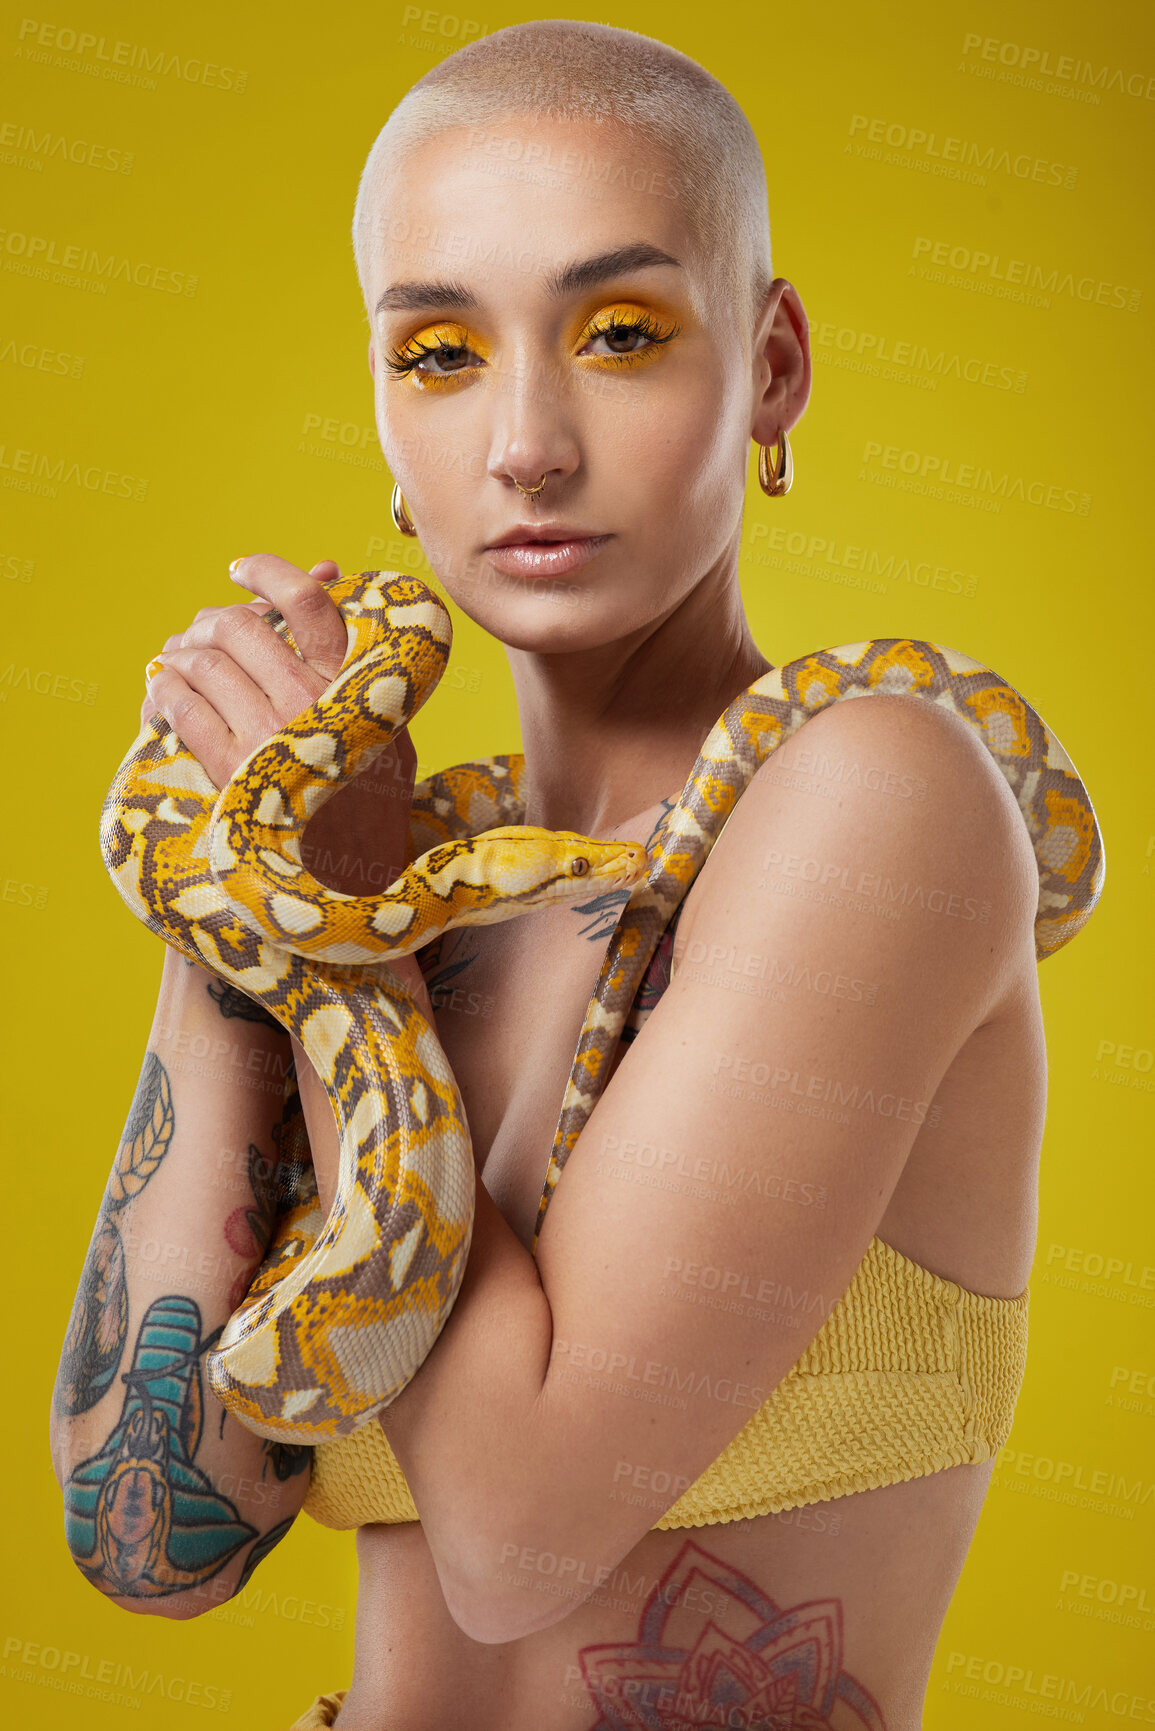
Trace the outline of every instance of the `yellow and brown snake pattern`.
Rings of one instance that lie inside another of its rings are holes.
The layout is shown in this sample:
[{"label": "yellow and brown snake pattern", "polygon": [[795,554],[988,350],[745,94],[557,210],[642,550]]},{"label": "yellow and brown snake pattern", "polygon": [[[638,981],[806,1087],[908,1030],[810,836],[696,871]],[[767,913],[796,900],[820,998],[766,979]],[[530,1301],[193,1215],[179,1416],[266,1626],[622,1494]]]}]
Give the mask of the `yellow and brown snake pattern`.
[{"label": "yellow and brown snake pattern", "polygon": [[659,939],[759,765],[825,706],[874,694],[915,696],[949,709],[973,726],[1015,793],[1040,869],[1035,948],[1040,959],[1064,945],[1088,919],[1103,889],[1104,852],[1091,801],[1068,756],[1028,702],[985,665],[930,641],[884,638],[821,650],[768,672],[731,702],[710,733],[651,849],[525,828],[524,760],[519,753],[459,764],[414,789],[407,871],[380,897],[352,898],[325,890],[301,865],[300,835],[324,797],[371,761],[417,709],[445,670],[449,619],[425,584],[390,573],[364,573],[328,587],[349,623],[350,648],[340,675],[316,703],[243,763],[221,794],[159,717],[141,732],[105,800],[103,857],[129,906],[150,928],[260,1002],[299,1038],[330,1094],[342,1139],[337,1197],[326,1221],[304,1167],[264,1264],[207,1363],[214,1392],[248,1427],[269,1438],[316,1443],[352,1432],[391,1400],[418,1369],[452,1306],[468,1249],[473,1187],[468,1131],[452,1074],[432,1030],[382,960],[415,951],[449,926],[490,922],[601,887],[631,886],[587,1012],[543,1185],[533,1246],[561,1171],[602,1089],[625,1026],[637,1032],[649,1011],[634,1001]]},{"label": "yellow and brown snake pattern", "polygon": [[370,765],[420,707],[445,671],[451,634],[449,616],[429,587],[415,578],[371,571],[328,585],[349,629],[343,669],[319,699],[243,762],[221,792],[160,715],[145,725],[116,774],[102,810],[101,843],[104,862],[131,911],[167,942],[257,1001],[299,1039],[328,1094],[340,1130],[336,1197],[326,1220],[307,1191],[283,1217],[268,1256],[205,1364],[217,1398],[251,1430],[277,1441],[312,1443],[347,1434],[393,1400],[421,1366],[453,1306],[469,1248],[475,1182],[469,1134],[455,1080],[432,1028],[387,962],[415,951],[448,927],[497,922],[541,906],[636,881],[648,863],[645,847],[514,825],[435,843],[379,896],[358,899],[326,888],[302,864],[301,841],[307,821],[335,790]]}]

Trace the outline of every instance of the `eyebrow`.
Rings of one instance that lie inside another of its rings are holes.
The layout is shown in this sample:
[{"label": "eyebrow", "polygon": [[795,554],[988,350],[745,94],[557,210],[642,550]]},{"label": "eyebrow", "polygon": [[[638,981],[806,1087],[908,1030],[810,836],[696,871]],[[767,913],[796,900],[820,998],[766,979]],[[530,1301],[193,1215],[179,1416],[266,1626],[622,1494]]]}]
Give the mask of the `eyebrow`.
[{"label": "eyebrow", "polygon": [[[590,288],[607,279],[637,269],[668,266],[682,269],[681,261],[645,241],[623,245],[546,273],[544,279],[547,294],[556,299]],[[376,302],[375,317],[384,311],[420,310],[424,308],[475,309],[479,303],[473,292],[458,282],[432,279],[397,283],[386,289]]]}]

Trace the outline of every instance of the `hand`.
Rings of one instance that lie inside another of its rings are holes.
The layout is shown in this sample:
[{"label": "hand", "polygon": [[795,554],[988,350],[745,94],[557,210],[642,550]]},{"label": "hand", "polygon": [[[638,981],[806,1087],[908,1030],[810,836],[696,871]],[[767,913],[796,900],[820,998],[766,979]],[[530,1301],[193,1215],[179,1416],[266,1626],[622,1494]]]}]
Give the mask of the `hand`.
[{"label": "hand", "polygon": [[[201,609],[188,629],[165,640],[162,666],[149,681],[142,723],[158,712],[201,763],[217,788],[223,787],[240,763],[309,705],[332,683],[344,660],[348,639],[344,620],[323,586],[341,575],[334,561],[322,561],[308,572],[275,555],[256,554],[237,561],[231,579],[260,598],[246,603]],[[369,770],[338,791],[307,825],[302,842],[303,861],[323,885],[353,894],[379,894],[405,867],[416,753],[404,728]],[[422,976],[415,960],[405,957],[392,964],[432,1021]],[[301,652],[298,656],[264,618],[271,605],[281,612]]]},{"label": "hand", "polygon": [[[273,555],[255,555],[237,561],[231,580],[263,597],[252,602],[201,609],[188,629],[165,640],[162,667],[149,682],[142,722],[158,711],[203,765],[216,787],[221,788],[244,759],[317,698],[335,678],[346,653],[347,633],[341,614],[324,589],[324,582],[341,575],[335,562],[325,560],[306,572]],[[263,617],[272,605],[281,611],[301,652],[298,656]]]}]

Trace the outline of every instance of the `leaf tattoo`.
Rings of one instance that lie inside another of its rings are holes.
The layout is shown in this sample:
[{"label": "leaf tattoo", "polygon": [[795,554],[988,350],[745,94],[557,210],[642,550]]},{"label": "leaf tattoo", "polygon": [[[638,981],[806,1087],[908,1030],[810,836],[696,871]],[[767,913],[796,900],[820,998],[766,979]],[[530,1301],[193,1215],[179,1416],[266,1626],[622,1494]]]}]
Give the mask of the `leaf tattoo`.
[{"label": "leaf tattoo", "polygon": [[143,1189],[160,1164],[171,1143],[176,1122],[169,1078],[158,1056],[150,1050],[145,1054],[140,1076],[81,1277],[62,1350],[54,1398],[58,1412],[73,1417],[96,1405],[112,1384],[124,1353],[128,1324],[128,1297],[124,1250],[115,1216]]},{"label": "leaf tattoo", "polygon": [[109,1183],[106,1201],[109,1207],[118,1209],[139,1194],[162,1160],[171,1142],[175,1120],[169,1076],[158,1056],[149,1049],[145,1056],[136,1092],[122,1136],[122,1141]]}]

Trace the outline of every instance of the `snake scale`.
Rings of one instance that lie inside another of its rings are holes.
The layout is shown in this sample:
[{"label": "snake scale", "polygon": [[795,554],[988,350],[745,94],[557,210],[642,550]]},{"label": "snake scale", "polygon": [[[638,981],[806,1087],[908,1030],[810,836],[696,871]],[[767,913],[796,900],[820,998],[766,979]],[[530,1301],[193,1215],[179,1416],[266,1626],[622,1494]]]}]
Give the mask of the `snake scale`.
[{"label": "snake scale", "polygon": [[[245,1301],[206,1360],[213,1390],[249,1429],[280,1440],[316,1443],[349,1435],[398,1393],[397,1358],[417,1371],[452,1303],[468,1243],[469,1207],[447,1175],[471,1176],[468,1137],[451,1073],[431,1029],[385,967],[349,969],[381,954],[387,931],[396,955],[409,953],[453,924],[488,923],[573,894],[615,884],[629,891],[590,1000],[546,1171],[532,1247],[561,1172],[609,1074],[624,1028],[638,1032],[648,1013],[637,993],[662,936],[757,767],[830,703],[883,694],[931,700],[971,724],[1010,785],[1030,834],[1040,874],[1034,937],[1039,960],[1062,947],[1090,917],[1103,888],[1105,861],[1094,809],[1070,758],[1030,704],[990,668],[957,651],[926,640],[879,638],[822,650],[770,670],[734,699],[715,724],[650,849],[606,857],[590,839],[525,828],[524,757],[513,754],[458,764],[414,789],[407,872],[380,898],[347,898],[322,889],[299,866],[300,830],[325,795],[375,756],[355,729],[376,675],[362,670],[374,653],[391,655],[400,685],[374,720],[379,751],[442,675],[445,651],[423,664],[427,633],[448,644],[448,624],[435,597],[416,579],[369,571],[328,586],[350,625],[350,648],[340,675],[318,703],[242,764],[221,796],[159,717],[142,732],[105,800],[104,859],[129,906],[149,927],[257,999],[300,1037],[329,1092],[343,1134],[340,1178],[331,1218],[322,1217],[303,1135],[298,1159],[286,1161],[279,1227]],[[383,1206],[379,1192],[397,1181],[396,1145],[414,1139],[418,1155],[441,1133],[446,1189],[421,1180]],[[509,905],[495,889],[517,831],[533,844],[541,881]],[[342,1274],[331,1255],[340,1220],[364,1221],[361,1256]],[[423,1282],[407,1307],[393,1301],[397,1273],[412,1275],[420,1239]],[[566,876],[551,848],[591,861],[590,875]],[[422,615],[421,627],[402,625],[407,608]]]},{"label": "snake scale", "polygon": [[[644,880],[632,890],[607,949],[576,1050],[547,1165],[532,1242],[535,1251],[547,1209],[562,1170],[610,1074],[623,1033],[636,1038],[661,992],[641,992],[662,941],[733,808],[760,766],[819,712],[833,703],[879,695],[901,695],[933,702],[971,725],[1013,791],[1035,851],[1040,884],[1034,926],[1036,958],[1041,961],[1071,940],[1095,911],[1105,880],[1105,849],[1091,799],[1068,754],[1034,708],[992,669],[957,650],[926,640],[879,637],[812,652],[765,673],[731,702],[708,734],[679,797],[650,844],[651,865]],[[520,756],[497,760],[514,788],[519,788],[525,761]],[[503,822],[516,822],[525,806],[510,797],[501,804]],[[908,885],[881,885],[883,903],[900,899]],[[860,765],[836,766],[852,776]]]},{"label": "snake scale", "polygon": [[[472,1225],[475,1181],[469,1133],[456,1083],[435,1033],[387,961],[414,952],[447,928],[501,921],[543,906],[636,881],[648,863],[645,847],[516,825],[433,844],[379,895],[359,898],[325,888],[302,862],[301,841],[308,820],[338,788],[369,767],[425,701],[445,671],[451,635],[450,616],[432,591],[416,577],[374,572],[335,580],[327,589],[344,616],[349,642],[342,669],[317,700],[243,761],[221,791],[160,715],[146,723],[118,770],[101,811],[102,858],[128,907],[165,942],[256,1000],[298,1039],[326,1089],[339,1130],[338,1181],[330,1215],[303,1233],[291,1222],[277,1236],[248,1293],[205,1358],[211,1387],[224,1406],[255,1433],[280,1442],[314,1443],[347,1434],[393,1400],[424,1361],[451,1309],[464,1273]],[[295,649],[284,620],[274,612],[275,627]]]}]

